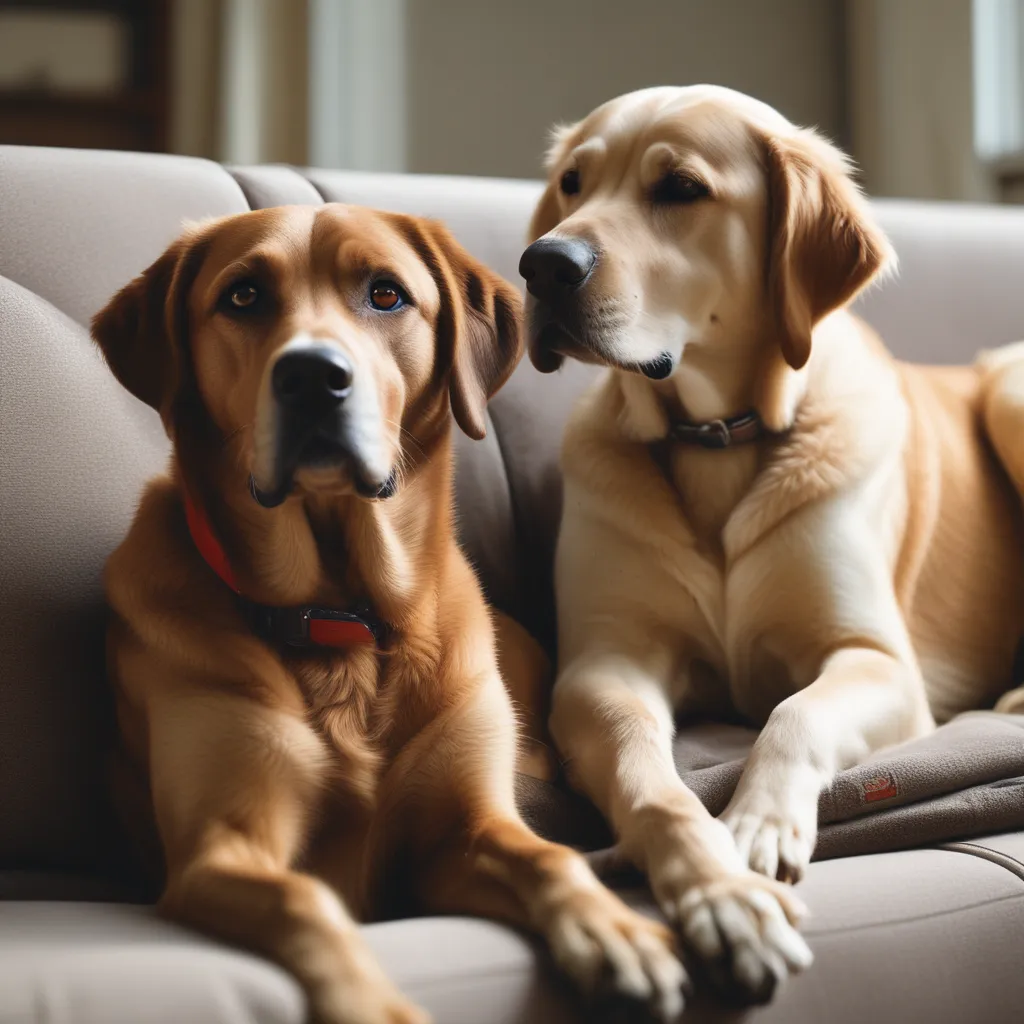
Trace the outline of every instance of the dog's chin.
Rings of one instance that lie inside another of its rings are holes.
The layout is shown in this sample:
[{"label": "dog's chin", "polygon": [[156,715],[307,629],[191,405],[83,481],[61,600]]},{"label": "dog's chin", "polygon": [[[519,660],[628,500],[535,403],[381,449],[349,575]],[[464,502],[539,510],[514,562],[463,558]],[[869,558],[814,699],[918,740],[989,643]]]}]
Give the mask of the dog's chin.
[{"label": "dog's chin", "polygon": [[677,364],[670,352],[663,351],[645,359],[631,359],[608,350],[612,347],[600,339],[573,335],[555,322],[548,322],[536,333],[531,346],[531,358],[537,368],[543,372],[558,368],[564,358],[570,358],[582,363],[603,366],[622,371],[639,374],[651,380],[664,380],[673,374]]},{"label": "dog's chin", "polygon": [[281,466],[271,480],[264,482],[252,476],[250,489],[255,500],[265,507],[275,507],[292,495],[303,496],[336,497],[355,496],[366,499],[378,499],[390,497],[394,493],[396,476],[393,470],[372,465],[370,460],[334,442],[316,438],[306,446],[291,466]]}]

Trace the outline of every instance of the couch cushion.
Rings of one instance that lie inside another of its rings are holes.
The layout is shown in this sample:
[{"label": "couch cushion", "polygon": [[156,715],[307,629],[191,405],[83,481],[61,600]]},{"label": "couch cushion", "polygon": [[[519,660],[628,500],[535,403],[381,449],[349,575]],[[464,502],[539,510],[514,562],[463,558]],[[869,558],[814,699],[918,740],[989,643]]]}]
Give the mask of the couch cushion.
[{"label": "couch cushion", "polygon": [[184,221],[243,211],[247,206],[244,195],[230,175],[217,164],[194,158],[100,151],[0,146],[0,179],[3,199],[0,203],[0,274],[36,293],[77,321],[83,324],[122,286],[159,256],[171,241],[180,234]]},{"label": "couch cushion", "polygon": [[867,291],[854,308],[877,329],[888,347],[900,358],[925,363],[968,363],[978,351],[1024,338],[1024,293],[1020,290],[1018,268],[1024,265],[1024,209],[1002,206],[875,200],[872,206],[899,255],[899,275]]},{"label": "couch cushion", "polygon": [[[280,968],[257,957],[221,945],[158,918],[150,907],[95,903],[25,902],[6,905],[0,920],[0,1020],[100,1024],[301,1024],[305,1019],[305,998],[295,981]],[[436,1024],[550,1024],[574,1020],[571,1000],[533,944],[515,932],[491,922],[462,918],[408,920],[371,926],[364,933],[390,976],[408,995],[432,1011]]]},{"label": "couch cushion", "polygon": [[0,524],[0,771],[0,867],[82,868],[102,860],[110,824],[105,814],[103,744],[109,704],[104,679],[101,573],[105,559],[128,529],[143,482],[166,464],[167,444],[157,416],[122,389],[106,367],[84,328],[15,283],[0,278],[0,438]]},{"label": "couch cushion", "polygon": [[[812,913],[804,929],[817,960],[811,971],[787,984],[770,1006],[738,1013],[701,988],[684,1018],[694,1024],[721,1024],[741,1018],[754,1024],[854,1024],[902,1024],[913,1019],[946,1024],[972,1020],[1003,1024],[1018,1020],[1024,992],[1017,937],[1024,919],[1024,879],[994,862],[952,850],[920,850],[814,864],[798,890]],[[296,1024],[303,1020],[303,997],[292,979],[272,964],[218,945],[158,919],[150,908],[102,904],[9,903],[0,919],[0,1020],[59,1020],[64,1024],[243,1024]],[[426,918],[370,925],[364,934],[391,978],[441,1024],[565,1024],[593,1019],[568,992],[534,942],[491,922],[462,918]],[[654,914],[646,892],[624,894],[638,908]],[[992,837],[991,845],[1024,843],[1024,835]]]},{"label": "couch cushion", "polygon": [[242,952],[223,947],[157,918],[150,908],[99,903],[24,902],[6,904],[0,918],[0,1021],[76,1024],[304,1024],[305,1000],[296,982],[282,969]]},{"label": "couch cushion", "polygon": [[284,205],[305,204],[320,205],[324,201],[311,182],[293,168],[279,165],[260,165],[249,167],[231,167],[227,168],[242,190],[250,207],[254,209],[265,209]]}]

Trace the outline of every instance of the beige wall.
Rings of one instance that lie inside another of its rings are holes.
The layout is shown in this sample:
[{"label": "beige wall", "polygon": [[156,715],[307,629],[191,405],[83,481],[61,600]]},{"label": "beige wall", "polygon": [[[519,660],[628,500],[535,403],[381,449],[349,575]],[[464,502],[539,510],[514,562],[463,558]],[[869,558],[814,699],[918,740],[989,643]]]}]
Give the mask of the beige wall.
[{"label": "beige wall", "polygon": [[845,143],[843,13],[839,0],[503,0],[408,0],[408,170],[536,177],[548,128],[555,122],[577,119],[601,102],[621,92],[649,85],[712,82],[747,91],[776,106],[796,122],[817,125],[838,141]]}]

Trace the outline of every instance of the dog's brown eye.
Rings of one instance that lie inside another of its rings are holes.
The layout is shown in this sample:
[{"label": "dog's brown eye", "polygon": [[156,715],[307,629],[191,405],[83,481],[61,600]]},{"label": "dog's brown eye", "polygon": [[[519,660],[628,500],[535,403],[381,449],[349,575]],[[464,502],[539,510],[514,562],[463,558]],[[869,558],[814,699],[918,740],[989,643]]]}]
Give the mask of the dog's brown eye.
[{"label": "dog's brown eye", "polygon": [[229,291],[229,301],[231,306],[237,309],[246,309],[252,307],[256,303],[259,298],[259,291],[256,286],[250,283],[244,283],[233,286]]},{"label": "dog's brown eye", "polygon": [[687,175],[674,172],[670,172],[658,181],[651,191],[651,200],[658,204],[681,204],[693,202],[710,195],[710,190],[707,185],[698,179]]},{"label": "dog's brown eye", "polygon": [[402,296],[397,286],[390,282],[383,281],[372,284],[370,292],[370,300],[374,308],[385,311],[392,311],[401,306],[403,301]]},{"label": "dog's brown eye", "polygon": [[560,188],[564,195],[575,195],[579,193],[580,189],[580,175],[578,169],[571,169],[564,172],[560,180]]}]

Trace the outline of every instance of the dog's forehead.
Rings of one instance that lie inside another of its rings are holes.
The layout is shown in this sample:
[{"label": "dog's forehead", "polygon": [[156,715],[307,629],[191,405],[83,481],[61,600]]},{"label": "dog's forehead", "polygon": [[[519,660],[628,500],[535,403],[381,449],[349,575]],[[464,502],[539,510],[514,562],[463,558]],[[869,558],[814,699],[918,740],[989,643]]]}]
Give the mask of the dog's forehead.
[{"label": "dog's forehead", "polygon": [[393,214],[369,208],[332,202],[319,209],[313,227],[311,244],[314,248],[336,253],[342,265],[349,262],[382,264],[395,260],[404,260],[415,256],[407,234],[401,229],[401,218]]},{"label": "dog's forehead", "polygon": [[207,254],[203,274],[216,271],[217,267],[244,258],[246,254],[259,250],[269,254],[277,252],[284,259],[293,258],[308,247],[315,212],[313,208],[300,206],[284,206],[242,214],[217,221],[200,231],[207,244]]},{"label": "dog's forehead", "polygon": [[724,156],[752,127],[778,134],[788,134],[796,130],[790,121],[773,108],[762,102],[728,88],[712,85],[697,85],[684,87],[659,87],[640,90],[616,98],[598,108],[580,124],[575,140],[576,146],[592,146],[596,144],[609,151],[634,149],[638,140],[653,142],[660,141],[722,150]]},{"label": "dog's forehead", "polygon": [[358,274],[370,270],[384,270],[392,266],[417,279],[429,280],[429,273],[400,226],[400,218],[387,213],[357,206],[335,203],[322,206],[285,206],[233,216],[194,229],[206,244],[206,256],[197,282],[200,288],[220,277],[228,268],[235,267],[242,273],[249,266],[261,265],[279,275],[310,274],[329,266]]}]

